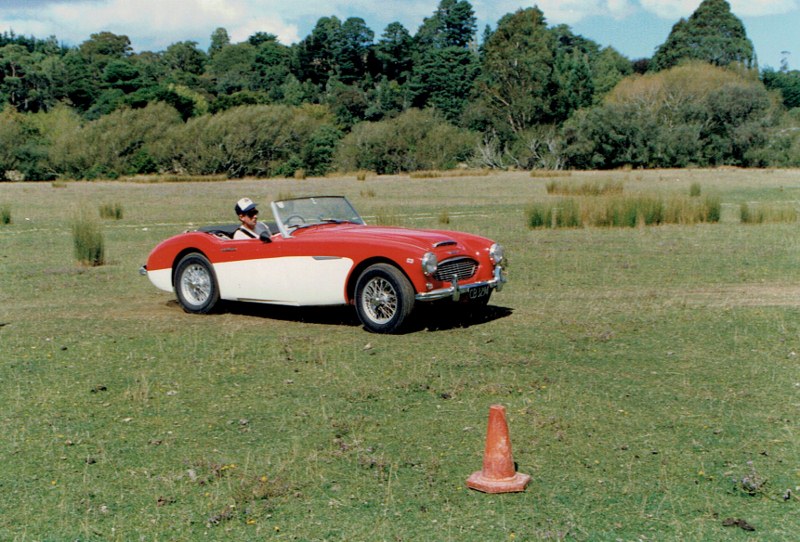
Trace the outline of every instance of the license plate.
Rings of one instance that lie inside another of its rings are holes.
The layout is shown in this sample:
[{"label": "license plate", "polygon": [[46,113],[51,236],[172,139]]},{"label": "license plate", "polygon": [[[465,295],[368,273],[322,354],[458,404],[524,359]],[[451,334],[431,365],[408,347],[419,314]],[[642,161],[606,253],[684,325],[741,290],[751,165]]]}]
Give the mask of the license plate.
[{"label": "license plate", "polygon": [[486,296],[490,294],[490,287],[487,285],[483,285],[469,290],[469,299],[478,299]]}]

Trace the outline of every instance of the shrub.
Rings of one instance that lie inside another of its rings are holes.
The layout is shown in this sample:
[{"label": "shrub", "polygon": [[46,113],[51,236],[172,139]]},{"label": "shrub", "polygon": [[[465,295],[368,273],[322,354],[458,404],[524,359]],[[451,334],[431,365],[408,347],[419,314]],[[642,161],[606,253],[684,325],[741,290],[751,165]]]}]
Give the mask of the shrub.
[{"label": "shrub", "polygon": [[72,225],[72,230],[74,245],[74,253],[78,261],[85,265],[94,266],[99,266],[105,264],[105,251],[103,235],[98,224],[92,220],[84,213],[81,213],[74,218]]},{"label": "shrub", "polygon": [[0,205],[0,224],[7,225],[12,223],[11,207],[7,204],[2,204],[4,205]]},{"label": "shrub", "polygon": [[253,105],[237,107],[214,115],[206,115],[190,119],[186,124],[173,127],[169,133],[167,146],[162,150],[157,162],[162,164],[169,163],[169,168],[176,173],[188,173],[194,175],[225,174],[230,178],[239,178],[247,176],[268,177],[278,175],[293,176],[298,169],[306,169],[307,174],[322,175],[328,171],[337,132],[332,129],[333,117],[324,106],[307,106],[300,107]]},{"label": "shrub", "polygon": [[171,164],[176,149],[167,139],[171,127],[183,126],[180,116],[174,108],[161,101],[141,109],[123,109],[115,111],[83,126],[77,126],[72,119],[66,118],[59,119],[60,130],[52,135],[53,142],[50,149],[50,160],[55,170],[71,178],[117,178],[123,175],[155,172],[159,169],[160,159],[167,165]]},{"label": "shrub", "polygon": [[379,122],[362,122],[353,127],[352,131],[341,140],[336,156],[335,165],[339,171],[370,170],[380,174],[430,170],[452,169],[470,156],[477,142],[477,134],[456,127],[441,119],[431,110],[410,109],[393,119]]},{"label": "shrub", "polygon": [[701,187],[699,183],[697,182],[693,182],[690,186],[689,195],[692,197],[699,197],[701,194]]}]

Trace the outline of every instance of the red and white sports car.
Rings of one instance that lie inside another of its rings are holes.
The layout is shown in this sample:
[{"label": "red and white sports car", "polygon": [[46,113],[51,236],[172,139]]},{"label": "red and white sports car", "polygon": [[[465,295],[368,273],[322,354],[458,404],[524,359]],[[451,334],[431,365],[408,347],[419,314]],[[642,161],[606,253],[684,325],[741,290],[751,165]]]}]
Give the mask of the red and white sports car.
[{"label": "red and white sports car", "polygon": [[185,312],[206,313],[214,309],[220,300],[228,300],[296,306],[355,305],[358,317],[368,331],[390,333],[400,330],[415,306],[437,300],[486,305],[493,290],[499,291],[506,281],[503,266],[503,248],[491,240],[471,234],[450,231],[413,229],[367,225],[345,197],[322,195],[271,202],[274,221],[259,239],[232,240],[232,236],[238,225],[205,227],[171,237],[156,246],[140,270],[159,289],[175,293]]}]

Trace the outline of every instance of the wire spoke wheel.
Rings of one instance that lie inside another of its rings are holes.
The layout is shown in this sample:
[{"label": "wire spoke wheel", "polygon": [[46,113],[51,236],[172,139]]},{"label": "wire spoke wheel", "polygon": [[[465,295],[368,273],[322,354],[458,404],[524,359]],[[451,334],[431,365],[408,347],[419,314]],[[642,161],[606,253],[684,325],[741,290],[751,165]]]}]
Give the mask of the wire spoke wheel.
[{"label": "wire spoke wheel", "polygon": [[211,311],[216,305],[219,299],[219,292],[211,263],[200,253],[191,253],[182,258],[175,269],[174,282],[176,295],[180,304],[186,312],[206,314]]},{"label": "wire spoke wheel", "polygon": [[411,312],[414,304],[414,290],[409,280],[399,269],[389,264],[375,264],[364,271],[360,276],[356,285],[356,294],[355,305],[360,320],[367,330],[378,333],[392,333],[400,330]]},{"label": "wire spoke wheel", "polygon": [[390,320],[396,313],[398,309],[398,298],[397,293],[391,283],[383,278],[377,277],[370,280],[365,286],[362,301],[364,310],[370,315],[375,322],[384,324]]},{"label": "wire spoke wheel", "polygon": [[184,296],[188,300],[197,305],[201,305],[208,299],[211,294],[212,289],[211,284],[211,278],[208,269],[199,264],[192,264],[185,269],[181,277],[180,286]]}]

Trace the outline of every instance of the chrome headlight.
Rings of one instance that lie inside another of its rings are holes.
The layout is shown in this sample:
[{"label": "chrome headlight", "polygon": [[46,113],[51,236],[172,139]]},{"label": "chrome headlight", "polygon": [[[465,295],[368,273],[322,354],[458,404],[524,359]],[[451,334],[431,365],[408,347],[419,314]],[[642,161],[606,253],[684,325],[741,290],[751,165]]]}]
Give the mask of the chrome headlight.
[{"label": "chrome headlight", "polygon": [[504,248],[499,243],[494,243],[489,250],[489,254],[493,261],[496,265],[502,262],[504,258]]},{"label": "chrome headlight", "polygon": [[431,252],[428,252],[423,255],[421,261],[423,273],[427,275],[431,275],[437,271],[438,265],[438,260],[435,254]]}]

